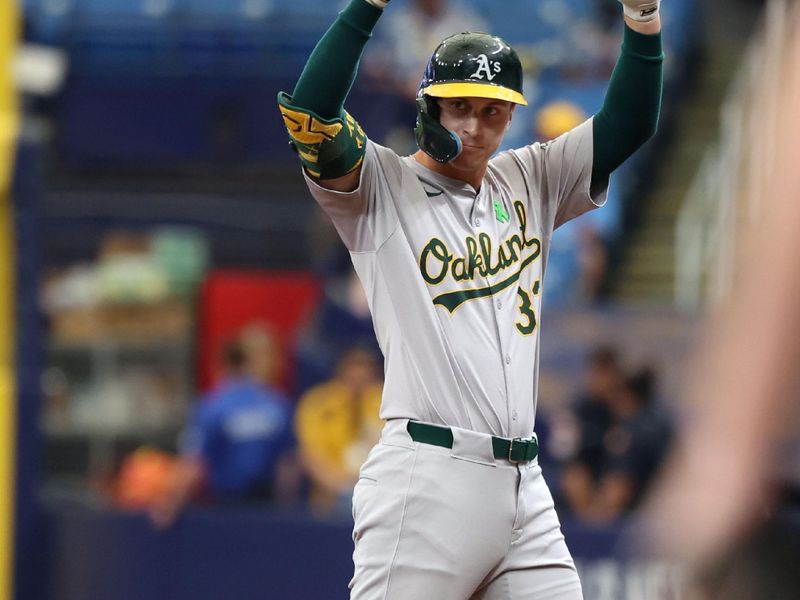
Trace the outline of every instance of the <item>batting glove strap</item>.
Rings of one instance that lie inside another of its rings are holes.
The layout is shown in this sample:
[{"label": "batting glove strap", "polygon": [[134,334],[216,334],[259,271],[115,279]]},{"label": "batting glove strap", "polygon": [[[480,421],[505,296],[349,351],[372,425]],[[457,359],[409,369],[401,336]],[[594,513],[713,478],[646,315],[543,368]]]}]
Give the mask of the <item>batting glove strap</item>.
[{"label": "batting glove strap", "polygon": [[660,0],[619,0],[623,6],[624,14],[635,21],[642,22],[648,22],[654,20],[658,14],[660,6]]},{"label": "batting glove strap", "polygon": [[385,9],[388,4],[390,0],[364,0],[368,3],[382,10]]}]

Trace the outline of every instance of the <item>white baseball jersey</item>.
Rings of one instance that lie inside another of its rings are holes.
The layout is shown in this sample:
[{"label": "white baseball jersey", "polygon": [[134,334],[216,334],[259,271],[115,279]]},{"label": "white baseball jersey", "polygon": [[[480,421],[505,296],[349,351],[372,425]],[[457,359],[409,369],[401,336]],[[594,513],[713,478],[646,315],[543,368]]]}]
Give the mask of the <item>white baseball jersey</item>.
[{"label": "white baseball jersey", "polygon": [[311,193],[332,220],[351,255],[353,263],[367,295],[378,341],[385,357],[385,385],[380,415],[383,419],[406,418],[508,437],[529,437],[533,432],[538,380],[539,352],[539,319],[547,257],[554,228],[605,202],[606,190],[590,195],[593,150],[592,119],[548,144],[536,144],[501,153],[491,160],[478,193],[468,184],[437,173],[370,140],[367,147],[358,189],[347,194],[322,188],[306,175]]}]

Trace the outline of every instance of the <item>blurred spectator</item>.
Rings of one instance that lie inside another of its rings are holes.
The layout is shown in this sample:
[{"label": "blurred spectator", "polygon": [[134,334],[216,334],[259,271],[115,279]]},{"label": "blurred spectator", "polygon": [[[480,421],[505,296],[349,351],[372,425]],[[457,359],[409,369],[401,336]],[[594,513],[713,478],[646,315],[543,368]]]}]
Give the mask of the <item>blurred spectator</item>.
[{"label": "blurred spectator", "polygon": [[[568,224],[556,234],[560,238],[570,234],[572,243],[568,245],[568,252],[576,255],[577,279],[574,299],[578,302],[590,304],[600,298],[602,294],[608,268],[609,256],[609,249],[596,222],[589,220]],[[578,105],[566,100],[557,100],[547,104],[537,111],[534,121],[535,140],[541,142],[552,140],[583,123],[588,117],[585,111]],[[560,264],[557,258],[558,246],[556,244],[551,262]]]},{"label": "blurred spectator", "polygon": [[156,525],[164,527],[171,525],[182,508],[204,487],[211,502],[224,504],[255,500],[281,500],[292,493],[294,462],[292,454],[291,409],[288,400],[274,389],[258,381],[253,375],[254,369],[260,372],[269,361],[264,359],[263,351],[274,351],[277,347],[274,341],[260,347],[261,352],[255,352],[251,341],[238,340],[224,347],[223,357],[225,376],[222,382],[205,397],[199,400],[181,441],[181,455],[176,462],[169,485],[152,507],[151,516]]},{"label": "blurred spectator", "polygon": [[301,458],[312,482],[310,502],[313,511],[319,514],[349,514],[351,509],[350,500],[353,486],[357,480],[359,471],[370,449],[377,443],[383,423],[378,416],[382,391],[382,384],[379,366],[373,353],[357,348],[345,353],[340,360],[334,379],[310,389],[299,401],[296,418],[296,428]]},{"label": "blurred spectator", "polygon": [[313,210],[311,217],[307,222],[306,236],[307,240],[306,247],[310,261],[311,269],[315,275],[326,281],[331,278],[340,276],[352,270],[352,262],[348,251],[330,219],[318,205]]},{"label": "blurred spectator", "polygon": [[570,507],[577,517],[587,521],[604,523],[612,521],[630,512],[637,506],[669,448],[673,433],[672,422],[665,410],[654,400],[655,373],[647,367],[629,377],[606,398],[610,422],[602,437],[602,448],[598,454],[600,461],[595,460],[593,473],[588,464],[577,464],[569,476],[565,476],[563,480]]},{"label": "blurred spectator", "polygon": [[609,249],[600,232],[592,223],[589,222],[579,228],[578,235],[579,242],[578,255],[578,262],[580,273],[578,285],[578,301],[589,304],[601,298],[603,293],[609,262]]},{"label": "blurred spectator", "polygon": [[612,397],[622,384],[624,376],[617,351],[610,346],[598,346],[590,352],[586,371],[584,388],[578,395],[567,419],[561,418],[554,423],[554,437],[558,439],[558,456],[565,464],[562,475],[562,485],[569,506],[583,506],[588,504],[592,482],[599,478],[604,462],[604,438],[611,424],[611,407]]},{"label": "blurred spectator", "polygon": [[344,274],[327,279],[323,299],[313,320],[301,335],[296,352],[297,358],[297,387],[301,393],[313,386],[329,379],[334,376],[338,358],[347,350],[356,346],[369,350],[377,356],[380,352],[376,338],[372,318],[369,312],[369,305],[363,287],[350,263]]},{"label": "blurred spectator", "polygon": [[285,356],[280,347],[277,335],[263,322],[254,322],[244,327],[239,336],[241,347],[247,359],[244,366],[245,374],[255,382],[270,387],[279,388],[285,368]]},{"label": "blurred spectator", "polygon": [[614,519],[638,506],[644,492],[660,466],[670,446],[673,435],[673,426],[669,414],[654,398],[656,375],[651,369],[645,368],[628,378],[618,394],[613,395],[611,405],[612,425],[604,437],[606,464],[596,490],[596,500],[593,515],[596,519],[606,521]]},{"label": "blurred spectator", "polygon": [[387,12],[378,30],[364,67],[367,73],[384,89],[412,100],[416,97],[421,75],[430,56],[441,40],[453,34],[465,31],[488,31],[488,26],[481,16],[461,0],[410,0],[408,5]]},{"label": "blurred spectator", "polygon": [[547,104],[537,111],[534,121],[535,141],[545,142],[554,139],[578,126],[589,117],[582,108],[571,102],[563,100],[559,100]]},{"label": "blurred spectator", "polygon": [[363,75],[369,78],[371,86],[386,93],[395,100],[394,105],[384,100],[380,104],[380,119],[391,124],[382,142],[401,154],[413,153],[417,148],[413,133],[416,111],[415,99],[421,78],[430,55],[442,39],[450,35],[464,31],[488,31],[488,24],[463,0],[410,0],[406,5],[394,7],[385,14],[375,32],[375,38],[364,58]]},{"label": "blurred spectator", "polygon": [[149,507],[166,493],[175,464],[175,459],[168,454],[153,448],[142,447],[127,456],[124,460],[117,478],[114,493],[115,504],[121,508],[132,510],[143,510]]},{"label": "blurred spectator", "polygon": [[596,60],[610,73],[614,66],[614,56],[618,49],[621,39],[621,34],[618,21],[619,0],[597,0],[597,16],[598,20],[597,24],[601,32],[594,41],[595,43],[597,57]]},{"label": "blurred spectator", "polygon": [[598,24],[605,30],[618,29],[618,18],[619,7],[618,0],[597,0]]}]

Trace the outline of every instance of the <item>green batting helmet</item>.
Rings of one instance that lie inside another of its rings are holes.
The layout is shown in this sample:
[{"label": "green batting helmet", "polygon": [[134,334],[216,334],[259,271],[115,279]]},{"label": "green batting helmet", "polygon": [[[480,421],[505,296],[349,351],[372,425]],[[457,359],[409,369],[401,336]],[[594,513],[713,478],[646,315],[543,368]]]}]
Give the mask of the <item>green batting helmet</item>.
[{"label": "green batting helmet", "polygon": [[508,43],[496,36],[479,32],[465,32],[448,37],[439,44],[428,63],[418,90],[417,99],[418,116],[415,131],[417,141],[421,149],[439,162],[445,163],[455,158],[461,152],[461,143],[456,133],[448,130],[439,124],[439,108],[435,98],[474,97],[503,100],[527,106],[522,90],[523,73],[518,55]]}]

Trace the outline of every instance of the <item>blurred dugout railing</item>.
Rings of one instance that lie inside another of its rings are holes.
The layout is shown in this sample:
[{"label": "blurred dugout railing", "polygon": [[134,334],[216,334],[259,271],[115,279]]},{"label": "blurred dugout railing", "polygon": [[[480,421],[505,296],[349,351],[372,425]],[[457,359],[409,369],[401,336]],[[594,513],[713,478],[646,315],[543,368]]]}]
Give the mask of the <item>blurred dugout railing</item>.
[{"label": "blurred dugout railing", "polygon": [[773,148],[772,135],[780,125],[776,120],[774,107],[780,82],[780,73],[784,57],[781,50],[788,34],[789,12],[799,8],[786,0],[771,0],[767,5],[764,24],[761,31],[752,42],[727,98],[720,111],[721,129],[718,141],[709,148],[686,197],[676,225],[676,264],[675,303],[680,308],[694,310],[719,302],[729,294],[735,278],[734,268],[742,229],[753,220],[763,202],[764,179],[769,177]]}]

